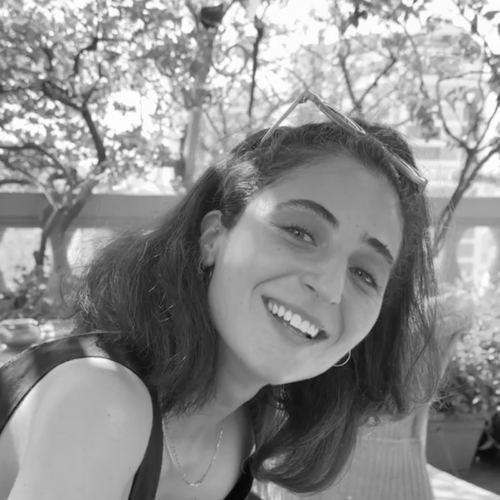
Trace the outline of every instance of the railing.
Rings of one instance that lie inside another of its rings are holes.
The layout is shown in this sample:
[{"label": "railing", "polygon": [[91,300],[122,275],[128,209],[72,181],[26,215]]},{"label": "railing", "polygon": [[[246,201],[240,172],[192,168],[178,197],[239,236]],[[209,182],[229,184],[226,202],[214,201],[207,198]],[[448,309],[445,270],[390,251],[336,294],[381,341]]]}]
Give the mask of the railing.
[{"label": "railing", "polygon": [[[122,227],[143,221],[163,213],[178,199],[174,196],[140,195],[108,194],[94,194],[89,200],[74,223],[75,227],[107,227],[111,228]],[[47,205],[45,197],[38,193],[0,193],[0,227],[39,227],[40,221],[39,216]],[[500,198],[482,197],[480,198],[464,198],[457,208],[454,218],[458,226],[466,227],[481,226],[500,227]],[[430,198],[434,213],[438,214],[448,200],[444,198]]]},{"label": "railing", "polygon": [[[100,228],[117,229],[141,224],[166,212],[178,199],[174,196],[107,194],[94,194],[89,200],[73,224],[72,228]],[[460,275],[458,248],[464,232],[471,227],[484,226],[489,227],[497,246],[496,257],[491,268],[492,273],[500,273],[500,198],[464,198],[456,209],[453,226],[450,230],[443,254],[443,259],[446,269],[447,279],[452,279]],[[11,227],[21,228],[40,227],[40,216],[47,205],[45,197],[38,193],[0,193],[0,229]],[[435,215],[439,214],[448,199],[442,198],[431,198],[431,206]]]}]

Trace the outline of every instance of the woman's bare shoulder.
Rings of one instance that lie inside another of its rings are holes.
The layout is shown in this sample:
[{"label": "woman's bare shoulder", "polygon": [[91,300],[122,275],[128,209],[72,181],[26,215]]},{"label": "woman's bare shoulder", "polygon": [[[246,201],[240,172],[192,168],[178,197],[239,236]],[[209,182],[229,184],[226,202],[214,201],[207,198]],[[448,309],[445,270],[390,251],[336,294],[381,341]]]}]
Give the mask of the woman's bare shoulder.
[{"label": "woman's bare shoulder", "polygon": [[102,358],[82,358],[61,364],[44,377],[31,391],[29,409],[32,415],[16,481],[8,500],[54,499],[112,499],[121,500],[144,456],[152,426],[152,402],[146,386],[135,374],[121,364]]}]

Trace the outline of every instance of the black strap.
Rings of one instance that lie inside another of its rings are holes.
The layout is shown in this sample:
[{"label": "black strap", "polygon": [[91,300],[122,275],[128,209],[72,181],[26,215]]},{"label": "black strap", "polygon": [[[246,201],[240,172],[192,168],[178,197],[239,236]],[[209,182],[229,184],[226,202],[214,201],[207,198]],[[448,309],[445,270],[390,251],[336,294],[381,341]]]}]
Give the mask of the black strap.
[{"label": "black strap", "polygon": [[158,404],[156,394],[152,394],[153,410],[153,423],[152,430],[146,451],[143,459],[136,473],[130,493],[129,500],[154,500],[156,496],[162,466],[163,450],[163,441],[162,418]]}]

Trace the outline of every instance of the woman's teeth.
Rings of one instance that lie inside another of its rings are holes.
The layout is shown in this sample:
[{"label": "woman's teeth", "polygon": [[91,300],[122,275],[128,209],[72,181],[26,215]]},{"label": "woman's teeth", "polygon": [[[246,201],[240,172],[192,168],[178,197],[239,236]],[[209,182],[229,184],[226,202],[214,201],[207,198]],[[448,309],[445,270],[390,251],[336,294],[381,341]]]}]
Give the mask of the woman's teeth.
[{"label": "woman's teeth", "polygon": [[282,305],[277,304],[270,300],[267,300],[267,308],[272,314],[287,322],[296,329],[299,330],[309,338],[313,339],[316,338],[321,329],[306,320],[303,320],[300,315],[286,308]]}]

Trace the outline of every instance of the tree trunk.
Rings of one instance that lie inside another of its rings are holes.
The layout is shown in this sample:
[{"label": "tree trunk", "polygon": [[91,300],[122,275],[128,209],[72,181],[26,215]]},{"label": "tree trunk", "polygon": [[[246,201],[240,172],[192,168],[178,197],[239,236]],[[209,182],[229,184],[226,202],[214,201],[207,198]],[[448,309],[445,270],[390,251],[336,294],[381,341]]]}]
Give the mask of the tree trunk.
[{"label": "tree trunk", "polygon": [[[202,110],[203,106],[209,97],[206,86],[213,60],[213,49],[215,38],[218,32],[218,27],[222,22],[224,15],[228,12],[225,10],[217,25],[208,28],[200,24],[196,36],[198,47],[196,58],[191,66],[191,73],[194,78],[193,85],[188,93],[190,101],[187,103],[187,107],[190,111],[190,117],[184,151],[185,165],[185,175],[184,182],[187,188],[191,186],[194,180],[196,172],[196,161],[201,125]],[[194,12],[192,13],[200,19],[202,15],[202,10],[198,15]]]},{"label": "tree trunk", "polygon": [[68,277],[71,272],[67,257],[67,251],[74,233],[73,229],[62,232],[61,227],[56,227],[51,233],[49,237],[49,241],[53,254],[53,266],[49,277],[47,283],[46,299],[50,303],[54,313],[58,315],[64,312],[65,306],[63,284],[64,279]]},{"label": "tree trunk", "polygon": [[184,179],[185,187],[189,189],[194,182],[196,171],[196,160],[200,130],[202,110],[201,106],[192,107],[188,129],[187,138],[185,142],[185,151],[184,155],[185,163],[185,175]]},{"label": "tree trunk", "polygon": [[43,264],[45,256],[46,245],[49,240],[54,253],[54,267],[53,272],[49,278],[49,285],[46,298],[49,305],[54,308],[53,313],[57,313],[61,305],[65,306],[61,296],[61,276],[68,268],[66,251],[72,236],[66,237],[66,233],[70,227],[82,210],[92,194],[93,189],[98,184],[99,180],[94,178],[88,180],[81,188],[77,195],[66,200],[66,205],[52,210],[45,218],[42,231],[39,250],[35,252],[35,261],[39,278],[41,281],[43,278]]}]

